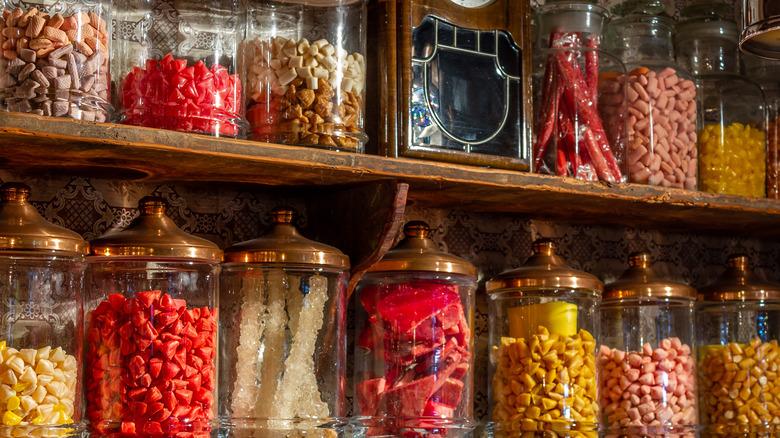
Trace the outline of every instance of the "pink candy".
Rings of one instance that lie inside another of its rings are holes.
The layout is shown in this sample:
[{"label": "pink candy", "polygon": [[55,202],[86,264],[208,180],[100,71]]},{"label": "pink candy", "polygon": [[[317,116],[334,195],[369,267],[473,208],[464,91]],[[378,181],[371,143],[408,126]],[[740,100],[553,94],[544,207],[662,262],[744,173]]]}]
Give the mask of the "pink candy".
[{"label": "pink candy", "polygon": [[694,369],[690,346],[682,344],[678,338],[663,339],[656,349],[646,342],[640,351],[627,352],[602,346],[599,352],[598,359],[601,404],[606,417],[606,426],[612,428],[638,426],[673,426],[696,425],[698,416],[696,402]]}]

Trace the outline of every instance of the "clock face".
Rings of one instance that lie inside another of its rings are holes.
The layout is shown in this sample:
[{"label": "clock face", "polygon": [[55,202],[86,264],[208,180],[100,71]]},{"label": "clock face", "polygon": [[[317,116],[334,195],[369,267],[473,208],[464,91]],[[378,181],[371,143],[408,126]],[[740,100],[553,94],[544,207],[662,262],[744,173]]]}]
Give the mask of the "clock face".
[{"label": "clock face", "polygon": [[476,8],[484,6],[494,1],[495,0],[449,0],[454,3],[464,7],[471,8]]}]

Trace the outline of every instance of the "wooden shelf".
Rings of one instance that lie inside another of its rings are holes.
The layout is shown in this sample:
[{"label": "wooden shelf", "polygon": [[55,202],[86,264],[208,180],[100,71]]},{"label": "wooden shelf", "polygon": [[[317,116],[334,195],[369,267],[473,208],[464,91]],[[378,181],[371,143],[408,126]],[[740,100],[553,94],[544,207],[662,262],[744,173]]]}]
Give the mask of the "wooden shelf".
[{"label": "wooden shelf", "polygon": [[273,186],[330,186],[389,180],[403,181],[409,184],[408,199],[422,206],[436,208],[453,208],[486,212],[523,213],[535,218],[603,225],[622,225],[676,231],[690,231],[700,233],[729,233],[753,236],[780,237],[780,201],[720,195],[631,184],[593,183],[525,173],[409,159],[397,159],[227,139],[111,124],[101,124],[16,114],[2,113],[0,117],[0,166],[10,169],[39,172],[43,168],[76,174],[147,181],[172,182],[218,182],[259,184]]}]

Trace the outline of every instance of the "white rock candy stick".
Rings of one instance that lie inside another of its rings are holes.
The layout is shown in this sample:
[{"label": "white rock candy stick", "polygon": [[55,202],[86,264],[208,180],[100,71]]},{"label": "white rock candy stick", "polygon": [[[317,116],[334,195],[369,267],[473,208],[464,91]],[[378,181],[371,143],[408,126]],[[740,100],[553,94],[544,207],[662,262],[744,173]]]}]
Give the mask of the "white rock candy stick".
[{"label": "white rock candy stick", "polygon": [[259,344],[265,327],[265,322],[262,318],[265,311],[265,296],[263,289],[263,278],[259,276],[243,277],[240,294],[242,301],[239,313],[239,340],[237,350],[236,376],[231,404],[233,417],[246,418],[252,416],[258,399],[258,380],[259,376],[258,361]]},{"label": "white rock candy stick", "polygon": [[280,418],[277,403],[271,401],[277,399],[277,390],[279,383],[279,377],[284,367],[284,346],[288,319],[285,309],[285,291],[288,286],[286,274],[282,268],[269,270],[267,283],[268,297],[267,312],[264,317],[265,325],[265,334],[263,355],[262,360],[257,364],[260,371],[260,382],[255,416],[260,419],[275,418]]}]

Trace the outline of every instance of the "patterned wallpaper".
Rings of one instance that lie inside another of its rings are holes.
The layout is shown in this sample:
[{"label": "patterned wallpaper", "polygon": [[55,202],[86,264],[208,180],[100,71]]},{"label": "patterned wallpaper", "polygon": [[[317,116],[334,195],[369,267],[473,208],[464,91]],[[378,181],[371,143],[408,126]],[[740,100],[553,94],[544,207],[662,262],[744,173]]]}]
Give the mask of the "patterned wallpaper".
[{"label": "patterned wallpaper", "polygon": [[[728,254],[746,253],[760,274],[772,281],[780,281],[780,241],[742,238],[738,236],[719,236],[662,232],[653,230],[619,227],[570,225],[538,220],[524,216],[426,209],[411,206],[406,213],[406,220],[426,220],[433,229],[433,239],[445,250],[469,260],[479,268],[480,288],[477,295],[476,326],[475,415],[483,421],[487,416],[487,305],[484,289],[484,281],[504,270],[518,266],[528,257],[532,240],[541,237],[552,237],[558,242],[560,254],[575,268],[590,272],[607,282],[616,278],[625,268],[627,255],[640,249],[651,252],[656,270],[668,278],[700,286],[710,283],[721,274]],[[33,188],[31,199],[44,218],[78,232],[88,240],[100,235],[110,228],[126,226],[137,213],[137,200],[153,192],[167,199],[171,206],[169,214],[179,226],[188,232],[209,239],[222,247],[257,236],[268,226],[270,210],[279,205],[293,205],[302,214],[297,224],[305,229],[307,218],[303,199],[265,191],[260,188],[238,191],[234,189],[151,184],[46,175],[16,175],[0,169],[0,181],[24,181]],[[350,352],[354,329],[350,317],[349,332]]]}]

